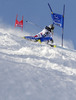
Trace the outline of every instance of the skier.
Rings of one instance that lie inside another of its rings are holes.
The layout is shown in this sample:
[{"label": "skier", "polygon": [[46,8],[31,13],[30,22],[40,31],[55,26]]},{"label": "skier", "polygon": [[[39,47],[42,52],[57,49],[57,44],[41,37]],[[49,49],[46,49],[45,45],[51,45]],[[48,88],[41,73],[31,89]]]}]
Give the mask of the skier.
[{"label": "skier", "polygon": [[33,36],[38,38],[39,36],[39,38],[43,37],[43,38],[47,37],[51,37],[51,39],[47,41],[48,44],[50,40],[53,44],[54,40],[53,42],[53,36],[54,32],[53,34],[54,29],[54,25],[52,24],[48,26],[46,26],[41,32],[40,31],[37,35]]}]

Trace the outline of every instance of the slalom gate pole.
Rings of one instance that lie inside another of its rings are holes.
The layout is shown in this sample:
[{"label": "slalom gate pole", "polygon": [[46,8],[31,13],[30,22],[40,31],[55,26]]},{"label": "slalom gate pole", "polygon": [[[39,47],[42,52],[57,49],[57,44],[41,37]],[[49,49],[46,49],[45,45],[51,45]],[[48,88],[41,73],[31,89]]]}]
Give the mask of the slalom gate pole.
[{"label": "slalom gate pole", "polygon": [[63,7],[63,22],[62,33],[62,48],[63,46],[63,40],[64,28],[64,20],[65,8],[65,4]]},{"label": "slalom gate pole", "polygon": [[62,48],[63,46],[63,40],[64,28],[62,28]]}]

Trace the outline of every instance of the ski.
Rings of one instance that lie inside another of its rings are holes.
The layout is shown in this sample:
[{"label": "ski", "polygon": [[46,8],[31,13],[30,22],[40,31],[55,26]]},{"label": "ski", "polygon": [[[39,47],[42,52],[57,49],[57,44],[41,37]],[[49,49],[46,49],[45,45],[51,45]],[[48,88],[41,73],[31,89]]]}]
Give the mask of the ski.
[{"label": "ski", "polygon": [[57,45],[51,44],[48,45],[55,48],[57,47]]},{"label": "ski", "polygon": [[57,45],[53,44],[55,45],[52,44],[50,44],[48,45],[54,48],[58,48],[69,51],[76,52],[76,50],[64,47]]}]

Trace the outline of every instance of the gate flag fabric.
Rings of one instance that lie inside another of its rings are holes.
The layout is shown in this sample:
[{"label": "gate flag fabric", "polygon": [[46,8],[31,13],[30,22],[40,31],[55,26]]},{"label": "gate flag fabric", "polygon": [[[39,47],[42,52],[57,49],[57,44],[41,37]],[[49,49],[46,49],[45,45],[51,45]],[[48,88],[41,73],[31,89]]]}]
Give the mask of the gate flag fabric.
[{"label": "gate flag fabric", "polygon": [[22,20],[20,21],[17,20],[18,15],[16,15],[15,26],[16,27],[21,27],[23,31],[23,17],[22,15]]}]

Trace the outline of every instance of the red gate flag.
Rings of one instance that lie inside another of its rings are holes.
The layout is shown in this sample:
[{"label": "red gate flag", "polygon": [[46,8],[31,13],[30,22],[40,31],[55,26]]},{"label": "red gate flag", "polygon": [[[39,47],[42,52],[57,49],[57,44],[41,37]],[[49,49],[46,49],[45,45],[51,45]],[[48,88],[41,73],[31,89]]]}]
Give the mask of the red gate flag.
[{"label": "red gate flag", "polygon": [[22,15],[22,20],[20,21],[17,20],[18,15],[16,15],[15,26],[16,27],[21,27],[23,31],[23,17]]}]

